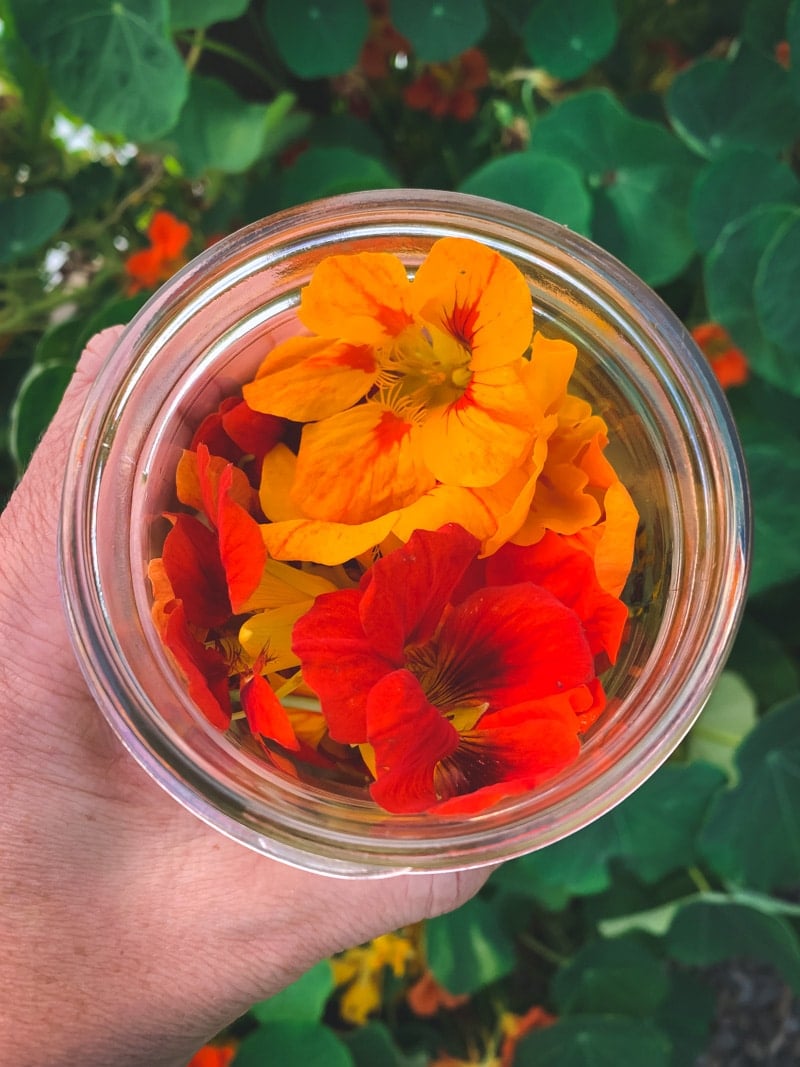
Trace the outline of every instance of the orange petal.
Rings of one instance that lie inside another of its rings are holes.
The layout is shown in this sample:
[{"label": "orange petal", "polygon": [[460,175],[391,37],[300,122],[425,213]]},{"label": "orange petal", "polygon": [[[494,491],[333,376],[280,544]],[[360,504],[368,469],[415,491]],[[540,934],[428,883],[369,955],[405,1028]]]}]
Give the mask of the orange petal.
[{"label": "orange petal", "polygon": [[250,728],[253,733],[276,742],[286,749],[297,751],[300,746],[286,710],[280,703],[268,682],[256,673],[240,687],[240,698]]},{"label": "orange petal", "polygon": [[282,343],[269,353],[259,369],[255,380],[243,386],[243,397],[253,410],[304,422],[314,421],[331,416],[351,406],[365,396],[375,382],[379,368],[371,346],[354,345],[321,337],[293,337]]},{"label": "orange petal", "polygon": [[[176,477],[177,496],[181,503],[198,511],[205,511],[203,496],[198,468],[197,453],[184,449],[177,466]],[[234,466],[230,490],[231,498],[248,512],[253,506],[253,491],[247,478],[243,471]],[[215,498],[218,491],[219,479],[229,462],[222,457],[210,455],[207,460],[206,477],[213,487],[212,494]]]},{"label": "orange petal", "polygon": [[534,409],[547,415],[558,410],[566,395],[568,384],[573,373],[578,352],[574,345],[565,341],[546,338],[538,330],[534,335],[530,360],[523,374],[525,383],[534,405]]},{"label": "orange petal", "polygon": [[354,344],[375,345],[394,337],[413,321],[407,306],[410,293],[410,285],[403,263],[390,253],[366,252],[357,254],[332,256],[325,259],[318,265],[309,284],[303,289],[298,316],[308,329],[321,336],[341,338]]},{"label": "orange petal", "polygon": [[370,402],[304,428],[298,455],[295,481],[291,491],[292,500],[308,517],[355,524],[367,522],[411,503],[434,484],[434,477],[422,462],[415,444],[415,427],[379,402]]},{"label": "orange petal", "polygon": [[286,445],[278,444],[264,457],[259,490],[259,498],[263,514],[274,522],[303,518],[303,511],[292,502],[290,494],[295,481],[297,465],[297,457]]},{"label": "orange petal", "polygon": [[373,548],[387,537],[398,514],[390,513],[370,522],[354,525],[309,519],[299,519],[276,522],[262,527],[262,535],[270,556],[275,559],[312,561],[325,565],[333,566],[344,563]]},{"label": "orange petal", "polygon": [[[489,392],[489,387],[470,387],[458,402],[431,411],[420,429],[420,448],[426,464],[439,481],[452,485],[483,487],[497,484],[522,457],[533,441],[535,429],[524,391],[517,378],[516,390],[505,393],[505,383],[494,392]],[[512,412],[529,425],[519,425],[505,420]],[[484,406],[484,400],[497,406]]]},{"label": "orange petal", "polygon": [[472,350],[471,370],[480,371],[504,365],[525,353],[531,343],[533,320],[531,293],[523,275],[513,263],[492,249],[468,239],[445,237],[436,242],[416,274],[412,288],[414,308],[427,321],[442,328],[466,343]]},{"label": "orange petal", "polygon": [[639,520],[639,515],[635,505],[627,490],[620,481],[616,481],[606,491],[603,502],[605,517],[601,523],[581,531],[568,540],[586,550],[594,557],[595,569],[599,584],[613,596],[620,596],[629,576],[633,559],[635,539]]}]

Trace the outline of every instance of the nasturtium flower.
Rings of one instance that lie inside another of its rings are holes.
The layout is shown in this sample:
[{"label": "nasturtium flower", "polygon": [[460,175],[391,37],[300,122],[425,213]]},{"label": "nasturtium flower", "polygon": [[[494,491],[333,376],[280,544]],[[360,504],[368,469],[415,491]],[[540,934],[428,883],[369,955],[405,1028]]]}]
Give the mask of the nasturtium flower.
[{"label": "nasturtium flower", "polygon": [[692,331],[692,337],[708,360],[715,376],[723,389],[744,385],[749,380],[749,365],[745,354],[736,345],[727,330],[716,322],[707,322],[698,325]]},{"label": "nasturtium flower", "polygon": [[414,109],[428,111],[435,119],[450,116],[460,121],[467,121],[474,116],[478,108],[478,100],[475,91],[487,85],[489,78],[489,65],[483,52],[476,48],[471,48],[448,62],[427,65],[416,79],[405,88],[403,95],[405,103]]},{"label": "nasturtium flower", "polygon": [[527,548],[506,546],[488,560],[478,560],[479,541],[454,523],[435,532],[416,531],[406,544],[376,562],[362,577],[359,587],[321,596],[294,627],[293,645],[307,683],[318,695],[334,741],[371,746],[375,780],[369,789],[374,800],[390,812],[477,812],[506,797],[526,791],[557,774],[577,757],[580,732],[601,712],[605,699],[596,674],[596,655],[601,652],[613,661],[628,613],[593,578],[590,558],[578,549],[562,550],[548,540]]},{"label": "nasturtium flower", "polygon": [[533,331],[531,296],[523,275],[509,260],[475,241],[445,237],[436,242],[411,281],[398,257],[378,252],[331,256],[320,264],[302,294],[298,317],[313,336],[290,338],[268,353],[254,381],[243,387],[244,399],[254,410],[304,423],[289,499],[311,519],[352,524],[366,523],[415,502],[438,482],[453,486],[491,487],[514,467],[536,431],[522,374]]},{"label": "nasturtium flower", "polygon": [[369,1016],[381,1007],[387,969],[397,978],[403,978],[409,970],[419,970],[419,951],[416,939],[411,932],[400,931],[382,935],[363,945],[348,950],[330,959],[335,987],[342,989],[339,1004],[339,1009],[342,1019],[350,1024],[360,1026],[365,1024]]},{"label": "nasturtium flower", "polygon": [[171,212],[162,210],[155,213],[148,227],[147,234],[150,242],[147,248],[132,253],[125,262],[125,270],[129,280],[127,292],[132,295],[144,289],[154,288],[173,274],[186,262],[184,251],[191,238],[191,229],[188,224],[177,219]]}]

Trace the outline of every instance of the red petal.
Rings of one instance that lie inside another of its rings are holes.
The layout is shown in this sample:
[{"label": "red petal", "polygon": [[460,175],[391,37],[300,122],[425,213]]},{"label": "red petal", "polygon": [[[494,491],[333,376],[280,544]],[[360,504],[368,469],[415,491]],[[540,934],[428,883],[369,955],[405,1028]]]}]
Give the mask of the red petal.
[{"label": "red petal", "polygon": [[240,687],[240,699],[252,732],[274,741],[289,750],[298,751],[300,747],[299,741],[296,737],[286,710],[279,701],[270,685],[261,675],[255,674]]},{"label": "red petal", "polygon": [[292,648],[301,661],[304,681],[318,694],[333,740],[345,743],[361,743],[367,740],[366,709],[368,695],[376,681],[401,664],[389,662],[378,653],[364,634],[359,617],[360,593],[356,590],[343,590],[318,596],[310,610],[295,623],[292,636]]},{"label": "red petal", "polygon": [[259,470],[264,456],[281,438],[287,423],[284,419],[254,411],[242,400],[233,405],[220,415],[223,430],[243,454],[251,454],[255,457]]},{"label": "red petal", "polygon": [[425,641],[435,632],[445,608],[468,566],[477,554],[480,542],[460,526],[451,524],[433,532],[418,530],[413,533],[407,544],[391,552],[366,572],[361,583],[362,596],[360,614],[364,632],[376,650],[388,659],[399,664],[405,646]]},{"label": "red petal", "polygon": [[233,468],[229,466],[220,478],[217,516],[220,556],[226,576],[230,601],[234,612],[238,612],[259,585],[267,559],[266,550],[259,525],[248,512],[231,498]]},{"label": "red petal", "polygon": [[200,627],[209,628],[221,625],[229,619],[231,610],[225,573],[220,558],[217,538],[214,532],[193,516],[179,513],[165,540],[162,553],[164,568],[177,598],[183,601],[187,620]]},{"label": "red petal", "polygon": [[437,639],[437,690],[450,692],[452,704],[488,701],[491,710],[551,695],[589,682],[595,675],[594,662],[580,620],[551,593],[531,583],[487,588],[473,593],[446,617]]},{"label": "red petal", "polygon": [[502,585],[521,582],[531,582],[550,590],[560,601],[573,609],[582,620],[593,655],[604,649],[612,663],[616,660],[628,615],[628,609],[621,601],[604,590],[598,583],[592,559],[589,555],[565,543],[558,534],[548,531],[538,543],[524,547],[508,543],[486,561],[486,582],[491,585]]},{"label": "red petal", "polygon": [[556,696],[554,701],[531,702],[508,709],[510,722],[505,724],[505,715],[492,716],[491,720],[499,725],[484,727],[482,719],[476,729],[462,735],[457,749],[437,772],[437,783],[444,800],[436,806],[437,813],[470,814],[481,811],[505,798],[529,791],[560,772],[577,758],[580,750],[576,721],[569,703]]},{"label": "red petal", "polygon": [[209,722],[214,726],[224,730],[229,726],[231,714],[227,664],[221,653],[205,646],[192,635],[189,629],[183,602],[177,601],[174,608],[167,617],[163,637],[164,643],[174,657],[187,680],[189,695]]},{"label": "red petal", "polygon": [[399,814],[426,811],[440,800],[435,788],[435,770],[438,763],[454,751],[460,741],[457,731],[427,699],[418,682],[409,671],[399,670],[387,675],[372,688],[367,704],[368,740],[374,749],[377,778],[369,790],[373,799],[385,809]]},{"label": "red petal", "polygon": [[231,396],[222,401],[218,409],[205,417],[196,430],[190,445],[190,451],[196,451],[201,444],[205,445],[211,454],[222,457],[233,462],[239,462],[244,452],[229,436],[224,428],[224,415],[242,402],[236,398]]}]

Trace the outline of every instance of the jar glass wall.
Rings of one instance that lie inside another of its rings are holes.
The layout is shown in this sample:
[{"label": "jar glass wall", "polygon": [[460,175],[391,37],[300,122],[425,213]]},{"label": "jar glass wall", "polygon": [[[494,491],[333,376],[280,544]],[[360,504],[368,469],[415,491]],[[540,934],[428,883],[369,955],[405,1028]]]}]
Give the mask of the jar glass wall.
[{"label": "jar glass wall", "polygon": [[[207,250],[160,289],[129,325],[95,382],[76,432],[64,494],[61,545],[62,583],[75,649],[94,698],[128,749],[163,788],[210,825],[266,855],[321,872],[355,876],[470,867],[504,860],[556,841],[606,812],[644,781],[675,748],[700,711],[725,661],[743,605],[748,567],[749,509],[742,457],[725,399],[687,332],[657,296],[611,256],[562,227],[516,208],[460,194],[402,190],[349,195],[297,208],[252,225]],[[271,343],[295,332],[298,296],[322,258],[334,254],[381,250],[398,255],[412,272],[442,236],[469,237],[495,249],[521,269],[530,286],[537,329],[576,344],[580,356],[569,390],[585,397],[610,428],[607,454],[641,513],[634,565],[623,599],[631,610],[630,629],[617,664],[603,676],[609,707],[584,737],[578,761],[537,791],[469,817],[387,814],[354,789],[301,782],[255,758],[235,737],[216,731],[197,711],[152,622],[147,566],[161,547],[152,540],[158,516],[174,507],[175,465],[201,419],[254,375]]]}]

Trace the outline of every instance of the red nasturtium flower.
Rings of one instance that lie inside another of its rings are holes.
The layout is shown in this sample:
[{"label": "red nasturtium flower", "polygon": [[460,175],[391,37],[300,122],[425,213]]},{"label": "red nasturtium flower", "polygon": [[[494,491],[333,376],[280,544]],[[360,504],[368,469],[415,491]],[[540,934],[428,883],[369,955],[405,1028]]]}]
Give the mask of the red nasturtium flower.
[{"label": "red nasturtium flower", "polygon": [[465,813],[479,811],[505,797],[526,791],[558,773],[578,756],[580,730],[602,710],[605,698],[596,676],[595,654],[604,651],[613,660],[628,612],[593,580],[591,559],[579,550],[552,553],[552,541],[477,561],[479,541],[455,524],[434,533],[419,531],[406,544],[375,563],[364,575],[358,588],[322,595],[295,626],[293,642],[307,683],[317,692],[334,741],[371,746],[374,753],[373,799],[390,812]]},{"label": "red nasturtium flower", "polygon": [[425,67],[422,74],[404,89],[404,99],[407,105],[415,109],[427,111],[438,119],[449,115],[461,121],[467,121],[475,115],[478,107],[478,101],[475,91],[488,84],[489,67],[485,56],[479,49],[471,48],[447,63],[431,64]]},{"label": "red nasturtium flower", "polygon": [[147,233],[150,243],[149,247],[133,253],[125,261],[125,270],[129,280],[127,292],[132,295],[144,289],[152,289],[173,275],[186,261],[184,254],[186,246],[191,238],[191,228],[168,211],[158,211],[154,215],[148,227]]},{"label": "red nasturtium flower", "polygon": [[745,354],[736,346],[727,330],[718,323],[708,322],[696,326],[692,331],[693,338],[710,363],[713,371],[723,389],[744,385],[749,380],[749,366]]},{"label": "red nasturtium flower", "polygon": [[234,1045],[206,1045],[195,1053],[187,1067],[229,1067],[237,1053]]}]

